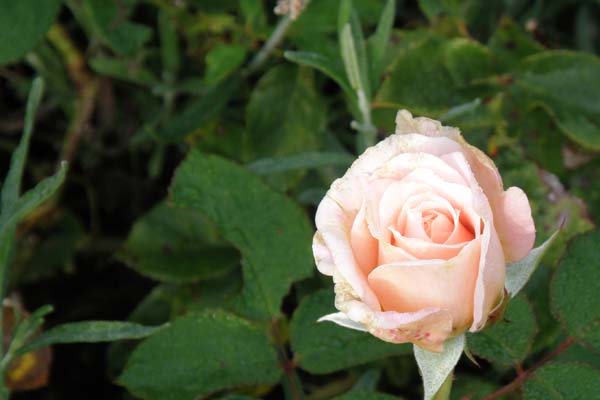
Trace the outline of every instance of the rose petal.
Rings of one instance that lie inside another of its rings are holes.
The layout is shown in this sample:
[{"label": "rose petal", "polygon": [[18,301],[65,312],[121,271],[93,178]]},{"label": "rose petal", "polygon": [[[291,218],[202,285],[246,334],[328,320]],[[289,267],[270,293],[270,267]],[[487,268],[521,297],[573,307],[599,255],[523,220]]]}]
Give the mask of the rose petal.
[{"label": "rose petal", "polygon": [[368,277],[369,284],[376,295],[384,311],[413,312],[428,308],[436,308],[448,310],[451,314],[455,328],[464,329],[471,325],[473,318],[473,295],[480,266],[481,240],[477,238],[464,247],[458,256],[447,261],[439,260],[416,261],[382,265],[373,270]]},{"label": "rose petal", "polygon": [[533,247],[535,239],[535,227],[531,212],[530,204],[526,195],[519,187],[510,187],[501,197],[495,215],[495,225],[503,247],[507,261],[512,262],[520,260],[528,254]]},{"label": "rose petal", "polygon": [[318,231],[314,234],[312,248],[315,260],[316,266],[320,273],[330,276],[333,275],[333,270],[335,266],[333,262],[333,258],[329,250],[325,244],[319,232]]},{"label": "rose petal", "polygon": [[365,216],[365,205],[364,203],[355,219],[351,231],[351,244],[354,255],[359,266],[365,275],[366,276],[376,267],[378,256],[378,241],[370,233]]},{"label": "rose petal", "polygon": [[458,255],[466,243],[460,243],[451,245],[435,243],[430,241],[425,241],[421,239],[402,236],[398,231],[391,229],[395,246],[404,250],[418,259],[425,260],[431,260],[435,259],[444,260],[448,260]]}]

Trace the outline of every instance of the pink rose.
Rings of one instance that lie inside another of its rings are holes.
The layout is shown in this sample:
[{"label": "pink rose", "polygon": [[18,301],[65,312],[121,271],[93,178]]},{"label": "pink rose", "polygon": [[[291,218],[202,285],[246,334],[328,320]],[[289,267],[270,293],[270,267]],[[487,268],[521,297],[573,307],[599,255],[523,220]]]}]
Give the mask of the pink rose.
[{"label": "pink rose", "polygon": [[313,243],[314,255],[319,272],[333,277],[336,296],[335,305],[340,312],[321,318],[352,328],[367,331],[384,340],[396,343],[412,342],[426,350],[441,352],[445,340],[469,330],[478,331],[484,327],[489,316],[502,302],[504,294],[506,263],[516,261],[527,255],[534,243],[535,229],[527,196],[521,189],[514,187],[504,190],[501,178],[492,160],[479,150],[465,142],[458,129],[443,126],[437,121],[425,118],[414,118],[407,110],[401,110],[396,117],[396,133],[369,149],[356,160],[343,177],[336,180],[318,207],[316,218],[317,231]]}]

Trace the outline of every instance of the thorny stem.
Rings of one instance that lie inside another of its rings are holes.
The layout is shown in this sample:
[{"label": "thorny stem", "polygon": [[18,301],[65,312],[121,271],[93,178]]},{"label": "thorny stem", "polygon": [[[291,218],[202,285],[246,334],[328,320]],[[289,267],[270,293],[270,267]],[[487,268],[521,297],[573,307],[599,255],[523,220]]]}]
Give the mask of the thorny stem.
[{"label": "thorny stem", "polygon": [[493,400],[501,397],[517,389],[521,386],[532,376],[535,371],[547,363],[566,350],[576,342],[573,338],[569,337],[554,350],[528,369],[524,371],[519,372],[517,377],[513,381],[487,396],[481,399],[484,400]]}]

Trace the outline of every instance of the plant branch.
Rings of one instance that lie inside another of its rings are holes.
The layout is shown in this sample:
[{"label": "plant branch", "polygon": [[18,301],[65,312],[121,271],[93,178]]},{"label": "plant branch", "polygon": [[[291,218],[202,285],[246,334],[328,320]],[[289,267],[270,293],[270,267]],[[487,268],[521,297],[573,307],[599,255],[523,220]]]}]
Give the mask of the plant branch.
[{"label": "plant branch", "polygon": [[569,337],[555,349],[527,370],[520,372],[516,378],[511,382],[498,390],[482,398],[482,400],[493,400],[501,397],[516,390],[521,386],[532,376],[535,371],[569,348],[575,341],[573,338]]}]

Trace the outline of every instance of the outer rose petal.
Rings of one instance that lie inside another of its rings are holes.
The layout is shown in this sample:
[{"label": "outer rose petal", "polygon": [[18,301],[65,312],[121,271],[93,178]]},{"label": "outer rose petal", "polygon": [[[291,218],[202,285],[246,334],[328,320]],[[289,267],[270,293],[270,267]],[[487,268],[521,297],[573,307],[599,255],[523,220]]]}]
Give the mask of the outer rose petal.
[{"label": "outer rose petal", "polygon": [[471,325],[473,318],[473,307],[475,286],[479,271],[481,247],[481,238],[472,241],[462,249],[459,255],[449,260],[430,260],[410,261],[379,266],[369,274],[368,281],[380,302],[382,309],[386,311],[407,312],[414,312],[431,307],[448,310],[452,314],[453,326],[460,331],[464,331]]},{"label": "outer rose petal", "polygon": [[511,187],[504,192],[500,199],[496,214],[495,225],[503,247],[507,261],[516,261],[521,259],[527,255],[532,248],[535,240],[535,227],[531,212],[530,205],[526,195],[520,188],[515,187]]},{"label": "outer rose petal", "polygon": [[375,311],[354,296],[348,282],[335,272],[334,277],[336,297],[336,308],[342,312],[324,318],[341,325],[361,330],[361,325],[373,335],[383,340],[394,343],[403,343],[412,342],[425,349],[431,351],[440,352],[443,348],[443,342],[452,334],[452,317],[448,311],[434,308],[429,308],[410,313],[387,312]]}]

